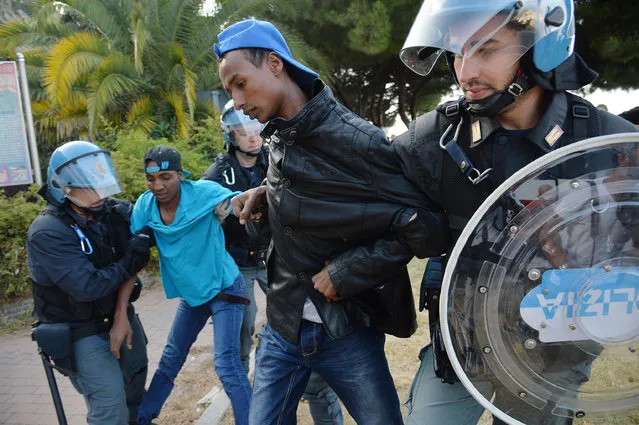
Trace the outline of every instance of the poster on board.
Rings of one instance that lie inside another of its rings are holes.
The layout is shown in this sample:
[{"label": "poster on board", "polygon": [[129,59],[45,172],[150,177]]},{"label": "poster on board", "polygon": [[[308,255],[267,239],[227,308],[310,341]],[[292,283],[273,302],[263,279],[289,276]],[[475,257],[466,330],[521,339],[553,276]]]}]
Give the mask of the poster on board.
[{"label": "poster on board", "polygon": [[26,130],[17,71],[15,62],[0,62],[0,147],[0,187],[31,184],[33,180],[26,135]]}]

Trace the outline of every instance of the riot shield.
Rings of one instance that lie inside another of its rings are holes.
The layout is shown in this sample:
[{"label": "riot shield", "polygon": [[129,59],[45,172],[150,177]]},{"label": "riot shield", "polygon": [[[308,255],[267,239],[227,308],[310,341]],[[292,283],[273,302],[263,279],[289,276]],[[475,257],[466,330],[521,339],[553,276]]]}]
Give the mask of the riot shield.
[{"label": "riot shield", "polygon": [[488,197],[466,226],[448,260],[440,301],[440,316],[445,347],[460,381],[478,401],[500,419],[510,424],[579,424],[582,418],[590,423],[617,423],[621,417],[631,422],[639,417],[639,135],[625,134],[594,138],[570,145],[548,154],[517,172]]}]

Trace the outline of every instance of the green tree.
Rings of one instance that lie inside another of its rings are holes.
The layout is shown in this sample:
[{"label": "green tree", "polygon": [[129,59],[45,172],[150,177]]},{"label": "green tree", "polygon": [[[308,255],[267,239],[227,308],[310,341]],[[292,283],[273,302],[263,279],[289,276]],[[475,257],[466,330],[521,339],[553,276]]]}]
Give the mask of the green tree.
[{"label": "green tree", "polygon": [[359,115],[379,126],[391,125],[398,114],[406,124],[412,119],[435,106],[443,93],[449,90],[454,81],[443,71],[430,78],[419,77],[406,68],[399,59],[398,55],[421,3],[410,0],[290,0],[271,0],[252,9],[250,15],[274,22],[283,33],[296,57],[302,53],[306,63],[315,64],[325,82],[329,83],[339,101]]},{"label": "green tree", "polygon": [[633,4],[626,1],[616,0],[578,0],[576,11],[577,18],[576,37],[576,49],[593,69],[599,72],[600,76],[592,85],[604,89],[634,89],[639,88],[639,31],[637,25],[639,21],[639,9]]}]

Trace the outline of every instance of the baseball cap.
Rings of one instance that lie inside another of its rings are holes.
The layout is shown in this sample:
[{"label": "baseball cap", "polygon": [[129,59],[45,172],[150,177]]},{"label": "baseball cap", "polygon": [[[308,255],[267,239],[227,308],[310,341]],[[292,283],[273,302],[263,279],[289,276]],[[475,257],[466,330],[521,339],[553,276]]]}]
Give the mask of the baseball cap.
[{"label": "baseball cap", "polygon": [[[183,172],[184,177],[190,176],[190,173],[182,168],[181,163],[181,155],[176,149],[162,145],[157,145],[147,151],[144,158],[144,168],[146,173],[174,170]],[[156,162],[157,166],[151,167],[147,167],[147,163],[151,161]]]},{"label": "baseball cap", "polygon": [[284,61],[288,63],[291,67],[287,69],[292,77],[300,87],[311,84],[320,75],[293,59],[292,54],[287,44],[282,35],[272,23],[253,19],[247,19],[234,24],[224,30],[218,34],[218,38],[219,42],[214,45],[215,54],[220,58],[228,52],[233,50],[245,48],[260,48],[270,50],[276,52]]}]

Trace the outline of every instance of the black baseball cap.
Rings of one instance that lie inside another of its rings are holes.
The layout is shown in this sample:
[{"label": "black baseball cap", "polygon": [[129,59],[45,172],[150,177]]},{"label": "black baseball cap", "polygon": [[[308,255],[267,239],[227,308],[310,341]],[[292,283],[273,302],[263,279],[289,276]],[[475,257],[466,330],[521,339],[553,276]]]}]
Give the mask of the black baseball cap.
[{"label": "black baseball cap", "polygon": [[[186,177],[190,176],[190,173],[182,168],[181,163],[181,155],[176,149],[162,145],[157,145],[147,151],[144,158],[144,168],[147,173],[172,170],[177,171],[182,171],[183,175]],[[156,162],[157,166],[151,167],[147,167],[147,163],[152,161]]]}]

